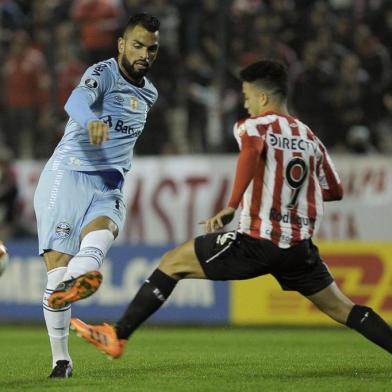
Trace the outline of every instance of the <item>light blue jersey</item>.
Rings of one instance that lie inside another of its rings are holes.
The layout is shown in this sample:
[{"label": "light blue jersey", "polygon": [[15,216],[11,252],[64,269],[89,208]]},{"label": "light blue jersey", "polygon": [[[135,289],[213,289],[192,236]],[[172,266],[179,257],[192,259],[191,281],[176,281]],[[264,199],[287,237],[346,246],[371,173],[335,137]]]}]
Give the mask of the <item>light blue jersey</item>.
[{"label": "light blue jersey", "polygon": [[[144,76],[144,86],[139,87],[127,81],[120,71],[116,60],[112,58],[87,68],[80,82],[71,95],[65,107],[70,117],[63,136],[46,168],[50,170],[65,169],[77,171],[91,171],[118,170],[123,174],[130,169],[134,146],[145,125],[148,112],[156,100],[158,95],[157,90],[149,80]],[[105,141],[100,145],[90,144],[87,128],[88,121],[99,119],[109,125],[109,140]]]},{"label": "light blue jersey", "polygon": [[[109,59],[91,67],[84,74],[79,85],[75,88],[67,102],[65,108],[70,117],[63,137],[41,174],[34,198],[34,205],[37,221],[40,255],[49,249],[74,256],[79,251],[81,230],[89,223],[100,216],[105,216],[111,219],[121,231],[125,218],[125,206],[123,200],[122,186],[124,173],[130,169],[133,149],[137,139],[143,130],[148,112],[157,98],[157,90],[145,77],[143,87],[138,87],[129,82],[122,74],[115,59]],[[109,139],[100,145],[90,144],[87,125],[91,121],[100,119],[109,125]]]}]

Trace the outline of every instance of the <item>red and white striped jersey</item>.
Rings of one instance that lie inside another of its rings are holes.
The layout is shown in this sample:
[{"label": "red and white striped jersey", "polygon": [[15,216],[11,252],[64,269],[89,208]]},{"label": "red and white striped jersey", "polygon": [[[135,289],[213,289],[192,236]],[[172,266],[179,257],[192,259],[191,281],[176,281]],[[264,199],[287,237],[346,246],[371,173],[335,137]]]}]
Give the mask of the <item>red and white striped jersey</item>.
[{"label": "red and white striped jersey", "polygon": [[[322,143],[307,126],[296,118],[272,112],[268,112],[258,117],[253,117],[237,122],[234,127],[234,134],[241,150],[251,140],[253,144],[261,138],[259,154],[255,156],[257,163],[251,180],[242,196],[242,209],[239,227],[239,231],[253,237],[269,239],[281,248],[289,248],[304,239],[308,239],[318,230],[323,213],[323,200],[336,200],[342,198],[342,189],[340,180],[326,149]],[[237,170],[237,176],[241,175]]]}]

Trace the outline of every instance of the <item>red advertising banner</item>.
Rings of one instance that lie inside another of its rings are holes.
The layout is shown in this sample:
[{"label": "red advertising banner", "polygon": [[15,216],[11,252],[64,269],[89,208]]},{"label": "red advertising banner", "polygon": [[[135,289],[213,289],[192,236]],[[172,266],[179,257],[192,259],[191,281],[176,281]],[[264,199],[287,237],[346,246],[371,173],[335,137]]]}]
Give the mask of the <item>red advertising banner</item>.
[{"label": "red advertising banner", "polygon": [[[157,245],[182,242],[203,232],[203,228],[198,223],[223,207],[229,198],[236,165],[236,155],[214,156],[207,155],[201,156],[163,157],[135,158],[133,166],[127,176],[124,188],[127,210],[127,217],[124,228],[117,241]],[[391,241],[392,237],[390,226],[392,219],[392,159],[376,157],[369,159],[358,157],[345,156],[334,159],[337,169],[343,180],[345,195],[341,202],[325,203],[325,215],[318,235],[319,239],[334,240]],[[35,220],[33,208],[33,195],[43,163],[23,161],[16,164],[19,188],[20,218],[24,227],[35,233]],[[237,227],[235,221],[228,229]]]}]

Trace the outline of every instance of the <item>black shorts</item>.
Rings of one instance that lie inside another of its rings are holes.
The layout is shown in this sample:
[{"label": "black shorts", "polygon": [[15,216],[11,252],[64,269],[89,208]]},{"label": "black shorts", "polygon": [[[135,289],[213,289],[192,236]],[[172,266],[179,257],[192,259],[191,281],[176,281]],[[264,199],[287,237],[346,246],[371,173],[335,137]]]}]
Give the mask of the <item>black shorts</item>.
[{"label": "black shorts", "polygon": [[200,236],[195,239],[195,251],[206,276],[209,280],[238,280],[254,278],[266,274],[271,274],[277,279],[283,290],[297,291],[306,296],[314,294],[330,285],[334,280],[327,267],[319,255],[318,249],[309,238],[288,249],[281,249],[269,240],[263,239],[257,239],[235,231],[215,233]]}]

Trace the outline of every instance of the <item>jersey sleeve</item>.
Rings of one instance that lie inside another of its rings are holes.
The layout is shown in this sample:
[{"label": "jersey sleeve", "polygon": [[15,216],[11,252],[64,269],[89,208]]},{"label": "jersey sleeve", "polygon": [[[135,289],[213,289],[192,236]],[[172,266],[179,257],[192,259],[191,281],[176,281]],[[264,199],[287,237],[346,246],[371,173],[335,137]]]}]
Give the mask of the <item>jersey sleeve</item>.
[{"label": "jersey sleeve", "polygon": [[249,125],[243,121],[239,121],[234,127],[235,136],[240,147],[240,153],[238,158],[235,178],[231,196],[228,206],[237,209],[240,203],[244,193],[255,175],[256,171],[264,146],[264,138],[257,130],[252,128],[252,124]]},{"label": "jersey sleeve", "polygon": [[240,151],[241,150],[243,141],[250,137],[254,137],[259,138],[263,140],[265,139],[265,135],[259,129],[260,125],[257,124],[255,120],[249,119],[243,119],[236,122],[233,129],[234,136],[239,146]]},{"label": "jersey sleeve", "polygon": [[64,108],[71,118],[85,129],[90,121],[98,120],[98,118],[91,109],[91,105],[99,99],[104,96],[106,92],[110,90],[112,75],[107,64],[101,63],[88,68],[82,77],[80,83],[72,92]]},{"label": "jersey sleeve", "polygon": [[321,156],[321,160],[319,163],[318,176],[318,180],[320,184],[322,190],[323,200],[328,201],[341,200],[343,196],[343,187],[341,181],[330,156],[327,151],[324,145],[319,141],[319,144],[322,155]]},{"label": "jersey sleeve", "polygon": [[104,63],[98,63],[88,68],[83,75],[79,84],[75,90],[79,89],[85,92],[88,95],[90,106],[112,88],[112,81],[113,75],[108,65]]},{"label": "jersey sleeve", "polygon": [[151,109],[153,105],[154,106],[158,99],[159,95],[159,94],[156,88],[155,87],[154,85],[153,88],[153,95],[154,93],[153,98],[151,104],[149,105],[149,109]]}]

